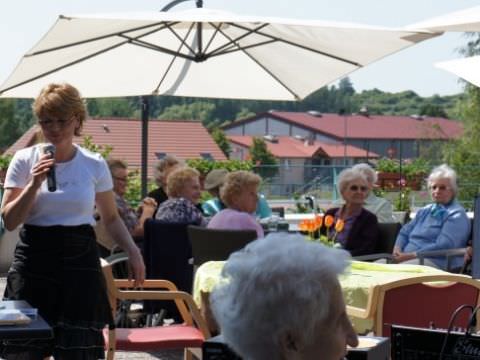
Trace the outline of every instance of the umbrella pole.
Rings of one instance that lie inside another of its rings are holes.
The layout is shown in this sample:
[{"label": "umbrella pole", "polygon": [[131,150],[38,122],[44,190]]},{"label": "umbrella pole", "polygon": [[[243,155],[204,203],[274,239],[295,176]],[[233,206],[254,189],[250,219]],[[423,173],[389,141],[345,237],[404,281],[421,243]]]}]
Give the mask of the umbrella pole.
[{"label": "umbrella pole", "polygon": [[[142,137],[141,160],[141,194],[142,198],[146,197],[147,193],[147,185],[148,163],[148,131],[149,109],[149,96],[142,96],[140,97],[142,112],[141,116],[142,126]],[[174,6],[180,3],[189,0],[174,0],[162,8],[161,11],[167,11]],[[203,7],[203,0],[195,0],[197,8]]]},{"label": "umbrella pole", "polygon": [[141,192],[142,198],[145,198],[147,194],[147,183],[148,161],[148,131],[149,109],[149,96],[141,96],[141,107],[142,111],[141,115],[142,127],[142,134],[141,163]]}]

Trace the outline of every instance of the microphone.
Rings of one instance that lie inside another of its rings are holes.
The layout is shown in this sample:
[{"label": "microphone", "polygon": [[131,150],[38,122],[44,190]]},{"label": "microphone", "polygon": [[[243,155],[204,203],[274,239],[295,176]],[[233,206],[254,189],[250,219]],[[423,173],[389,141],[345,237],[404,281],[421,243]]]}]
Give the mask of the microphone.
[{"label": "microphone", "polygon": [[[47,183],[48,191],[53,192],[55,192],[57,188],[56,183],[55,165],[54,165],[48,170],[47,175]],[[43,147],[43,151],[45,154],[49,154],[51,158],[54,158],[56,149],[54,145],[52,144],[48,144]]]}]

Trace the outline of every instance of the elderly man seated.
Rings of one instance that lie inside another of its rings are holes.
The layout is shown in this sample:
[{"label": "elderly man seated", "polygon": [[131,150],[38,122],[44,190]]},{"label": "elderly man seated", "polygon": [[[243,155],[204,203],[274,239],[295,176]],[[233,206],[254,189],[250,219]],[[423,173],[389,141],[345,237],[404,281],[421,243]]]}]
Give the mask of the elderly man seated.
[{"label": "elderly man seated", "polygon": [[[402,227],[395,244],[393,255],[396,262],[419,263],[417,255],[427,251],[465,247],[470,234],[470,222],[464,209],[455,199],[457,191],[457,176],[454,170],[445,164],[433,169],[428,178],[428,186],[433,202],[419,210],[412,221]],[[445,257],[431,257],[425,259],[425,264],[446,270],[447,261]],[[459,256],[452,260],[451,268],[458,268],[462,266],[463,258]]]},{"label": "elderly man seated", "polygon": [[316,243],[306,241],[302,236],[276,233],[248,244],[245,249],[231,255],[223,270],[223,275],[229,280],[216,286],[210,298],[213,312],[226,342],[242,359],[257,360],[271,359],[276,360],[296,359],[301,360],[338,360],[345,356],[347,345],[357,346],[358,339],[347,316],[340,286],[337,276],[347,267],[348,253],[342,250],[328,248]]}]

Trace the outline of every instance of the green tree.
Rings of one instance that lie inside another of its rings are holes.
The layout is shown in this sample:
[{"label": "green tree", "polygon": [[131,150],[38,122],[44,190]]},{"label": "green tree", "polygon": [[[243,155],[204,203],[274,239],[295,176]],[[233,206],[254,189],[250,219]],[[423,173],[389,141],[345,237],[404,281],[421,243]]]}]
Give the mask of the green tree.
[{"label": "green tree", "polygon": [[[445,147],[443,154],[445,161],[455,168],[461,181],[461,185],[459,188],[459,198],[473,201],[474,197],[479,192],[480,173],[480,88],[468,83],[465,84],[464,96],[460,102],[461,113],[464,129],[463,136],[455,141],[451,141],[449,146]],[[469,40],[466,46],[461,49],[461,53],[468,56],[480,54],[480,33],[468,33]]]},{"label": "green tree", "polygon": [[0,102],[0,148],[4,149],[13,143],[14,140],[18,138],[21,134],[18,125],[14,120],[14,101],[10,99],[1,99]]},{"label": "green tree", "polygon": [[212,119],[212,115],[215,109],[215,105],[213,103],[204,101],[200,101],[189,104],[177,105],[173,105],[165,109],[159,116],[160,119],[175,120],[199,120],[206,125]]},{"label": "green tree", "polygon": [[227,158],[228,158],[231,151],[231,147],[229,142],[225,134],[222,130],[218,128],[214,128],[211,134],[212,137],[216,143],[220,148]]},{"label": "green tree", "polygon": [[266,142],[263,139],[256,137],[253,138],[253,143],[249,150],[250,157],[252,162],[257,166],[257,172],[264,178],[272,177],[275,176],[278,170],[277,166],[278,162],[271,152],[268,150]]},{"label": "green tree", "polygon": [[434,117],[439,117],[448,118],[447,114],[441,105],[437,105],[429,103],[426,103],[421,106],[420,111],[420,115],[424,115]]},{"label": "green tree", "polygon": [[134,117],[135,112],[136,108],[132,104],[127,98],[100,98],[98,99],[89,99],[87,102],[87,109],[90,115],[96,117]]}]

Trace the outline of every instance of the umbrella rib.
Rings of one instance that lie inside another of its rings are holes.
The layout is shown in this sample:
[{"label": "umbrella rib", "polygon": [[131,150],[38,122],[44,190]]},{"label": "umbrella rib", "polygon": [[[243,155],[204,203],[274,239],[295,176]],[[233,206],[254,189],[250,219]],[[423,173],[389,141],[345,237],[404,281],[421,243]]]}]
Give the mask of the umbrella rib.
[{"label": "umbrella rib", "polygon": [[158,84],[153,92],[155,94],[157,94],[159,89],[173,65],[174,62],[177,58],[177,56],[180,56],[180,51],[183,46],[186,46],[186,40],[189,36],[193,28],[193,24],[192,24],[186,34],[184,39],[181,40],[177,52],[177,54],[173,56],[173,57],[162,76]]},{"label": "umbrella rib", "polygon": [[218,33],[219,29],[223,24],[223,21],[218,27],[213,24],[214,23],[209,23],[215,30],[211,37],[210,38],[204,50],[205,52],[205,54],[208,50],[213,41]]},{"label": "umbrella rib", "polygon": [[172,24],[167,24],[163,22],[151,24],[122,31],[108,34],[88,39],[50,48],[38,51],[33,52],[25,55],[24,57],[30,57],[50,52],[80,45],[101,40],[112,37],[118,36],[122,37],[126,33],[150,28],[155,26],[163,25],[156,29],[141,35],[134,39],[148,35],[152,33],[160,31],[166,28],[170,28],[170,26],[179,23],[174,21]]},{"label": "umbrella rib", "polygon": [[[211,56],[216,54],[214,53],[220,52],[224,49],[229,47],[230,46],[238,46],[237,42],[242,39],[252,34],[253,33],[258,33],[257,31],[269,25],[268,23],[264,23],[254,29],[242,28],[247,32],[243,34],[234,39],[232,39],[225,34],[218,25],[212,24],[212,26],[216,28],[223,35],[228,39],[230,40],[230,41],[220,46],[216,49],[212,50],[208,56]],[[232,25],[232,22],[227,24]]]},{"label": "umbrella rib", "polygon": [[0,91],[0,94],[12,89],[31,82],[51,74],[63,69],[84,61],[103,53],[111,50],[122,45],[123,44],[115,44],[110,47],[103,49],[91,54],[68,63],[50,70],[18,83],[4,89]]},{"label": "umbrella rib", "polygon": [[[274,74],[259,61],[253,56],[242,48],[240,46],[239,48],[242,52],[259,66],[276,81],[298,100],[302,99],[301,98],[297,93],[288,86],[282,81]],[[226,38],[231,40],[230,37],[221,30],[219,30]]]},{"label": "umbrella rib", "polygon": [[128,36],[124,35],[118,35],[120,36],[126,39],[127,39],[130,44],[158,51],[175,56],[181,57],[190,60],[194,61],[195,59],[194,57],[180,53],[177,52],[173,50],[156,45],[140,40],[133,38],[129,38]]},{"label": "umbrella rib", "polygon": [[[255,33],[275,40],[289,45],[301,48],[308,51],[314,52],[318,54],[350,64],[356,66],[361,67],[362,65],[356,62],[328,53],[303,45],[267,34],[257,30],[254,30]],[[235,23],[229,23],[234,27],[236,27],[245,30],[250,30],[249,28]]]},{"label": "umbrella rib", "polygon": [[245,46],[236,45],[232,45],[227,49],[221,52],[211,55],[209,53],[208,58],[227,54],[252,48],[265,45],[276,42],[277,40],[270,39],[272,40],[268,40],[254,44],[249,45]]},{"label": "umbrella rib", "polygon": [[[169,26],[167,25],[166,27],[170,30],[175,37],[186,46],[191,53],[195,54],[195,52],[193,48],[189,46],[186,42],[186,38],[184,39],[179,35],[178,35],[176,31]],[[195,23],[193,21],[192,24],[190,26],[188,33],[190,33],[190,30],[194,27]]]}]

